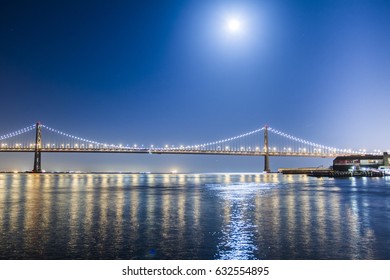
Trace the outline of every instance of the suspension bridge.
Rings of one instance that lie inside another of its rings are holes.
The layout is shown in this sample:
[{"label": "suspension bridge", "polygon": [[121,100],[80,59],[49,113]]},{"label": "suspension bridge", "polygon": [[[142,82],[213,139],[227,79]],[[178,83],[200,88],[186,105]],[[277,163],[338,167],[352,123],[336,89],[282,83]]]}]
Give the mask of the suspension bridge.
[{"label": "suspension bridge", "polygon": [[47,126],[38,122],[37,123],[0,136],[0,152],[29,152],[34,153],[34,160],[32,172],[42,172],[42,153],[129,153],[162,154],[221,155],[248,156],[264,156],[264,171],[270,172],[269,158],[272,156],[334,158],[338,156],[357,155],[380,154],[380,150],[376,150],[372,153],[368,153],[364,150],[360,150],[342,149],[323,145],[302,139],[280,131],[268,126],[264,126],[258,129],[232,137],[214,141],[192,145],[169,146],[171,145],[156,146],[152,145],[147,147],[135,145],[122,145],[110,144],[83,138]]}]

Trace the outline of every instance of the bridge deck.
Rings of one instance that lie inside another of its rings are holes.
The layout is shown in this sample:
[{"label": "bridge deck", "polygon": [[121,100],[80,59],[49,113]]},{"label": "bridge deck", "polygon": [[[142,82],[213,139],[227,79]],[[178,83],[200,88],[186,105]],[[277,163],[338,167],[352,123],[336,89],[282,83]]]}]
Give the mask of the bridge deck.
[{"label": "bridge deck", "polygon": [[[149,149],[145,148],[131,149],[127,148],[119,149],[120,148],[112,149],[99,149],[91,148],[87,149],[67,148],[43,148],[39,151],[45,153],[118,153],[141,154],[181,154],[196,155],[194,154],[203,155],[224,155],[247,156],[266,156],[266,153],[262,151],[240,151],[218,150],[204,150],[196,149],[198,150],[176,149]],[[269,152],[268,155],[270,156],[293,157],[305,157],[328,158],[334,158],[338,156],[346,156],[351,154],[344,154],[336,153],[332,154],[326,153],[315,153],[293,152]],[[0,152],[35,152],[35,148],[0,148]]]}]

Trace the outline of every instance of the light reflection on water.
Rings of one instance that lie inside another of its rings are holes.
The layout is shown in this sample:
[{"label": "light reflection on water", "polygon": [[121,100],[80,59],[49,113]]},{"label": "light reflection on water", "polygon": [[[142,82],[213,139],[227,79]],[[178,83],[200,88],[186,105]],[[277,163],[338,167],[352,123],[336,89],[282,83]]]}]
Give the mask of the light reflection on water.
[{"label": "light reflection on water", "polygon": [[390,178],[320,179],[297,175],[259,174],[71,174],[0,174],[0,259],[7,259],[390,259]]},{"label": "light reflection on water", "polygon": [[254,231],[258,230],[250,217],[252,212],[256,210],[254,205],[248,205],[247,201],[253,197],[263,194],[266,191],[276,187],[276,185],[269,184],[249,183],[237,183],[239,184],[215,185],[207,185],[205,186],[216,192],[218,197],[221,197],[221,206],[223,210],[223,227],[221,230],[222,235],[219,240],[216,257],[218,259],[233,259],[237,260],[248,259],[256,259],[256,253],[257,247],[254,238]]}]

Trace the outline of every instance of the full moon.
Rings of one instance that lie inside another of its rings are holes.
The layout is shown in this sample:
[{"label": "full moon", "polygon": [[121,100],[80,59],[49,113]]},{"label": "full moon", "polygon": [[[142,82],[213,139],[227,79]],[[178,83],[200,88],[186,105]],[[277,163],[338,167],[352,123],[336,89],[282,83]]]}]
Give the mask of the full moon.
[{"label": "full moon", "polygon": [[239,30],[241,26],[241,24],[239,20],[235,19],[230,19],[227,24],[228,30],[232,32],[235,32]]}]

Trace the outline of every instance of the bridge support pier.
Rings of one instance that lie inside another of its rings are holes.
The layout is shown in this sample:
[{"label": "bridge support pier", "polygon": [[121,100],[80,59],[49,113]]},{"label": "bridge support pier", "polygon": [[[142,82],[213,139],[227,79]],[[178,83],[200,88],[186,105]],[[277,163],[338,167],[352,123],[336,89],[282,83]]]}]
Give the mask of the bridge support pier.
[{"label": "bridge support pier", "polygon": [[265,152],[264,159],[264,172],[270,172],[269,159],[269,152],[268,135],[268,127],[266,124],[264,132],[264,148]]},{"label": "bridge support pier", "polygon": [[264,172],[268,172],[267,173],[271,172],[269,165],[269,157],[270,156],[266,155],[264,157]]},{"label": "bridge support pier", "polygon": [[37,173],[38,173],[42,172],[41,163],[41,153],[42,135],[41,125],[38,121],[36,124],[36,135],[35,144],[34,159],[34,163],[32,172]]},{"label": "bridge support pier", "polygon": [[388,166],[389,164],[389,154],[386,152],[384,152],[383,155],[383,164],[384,166]]}]

